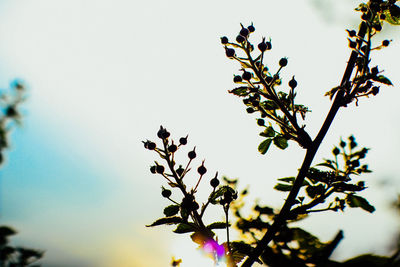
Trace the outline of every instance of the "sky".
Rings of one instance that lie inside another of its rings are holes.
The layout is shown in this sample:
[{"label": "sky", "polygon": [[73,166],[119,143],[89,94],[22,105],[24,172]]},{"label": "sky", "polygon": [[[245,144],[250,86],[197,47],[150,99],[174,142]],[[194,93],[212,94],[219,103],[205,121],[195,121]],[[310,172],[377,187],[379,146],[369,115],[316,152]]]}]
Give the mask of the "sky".
[{"label": "sky", "polygon": [[[286,195],[271,190],[277,178],[295,175],[305,153],[292,143],[286,152],[273,149],[264,157],[257,152],[260,128],[256,125],[255,116],[247,115],[240,100],[226,92],[233,88],[232,76],[241,69],[236,63],[227,59],[218,39],[222,36],[235,37],[243,24],[254,23],[256,30],[252,39],[256,43],[263,36],[272,39],[273,48],[267,58],[271,69],[277,69],[280,57],[288,57],[289,63],[282,76],[287,79],[295,75],[299,85],[298,101],[308,105],[312,111],[306,121],[306,128],[314,137],[329,108],[329,99],[323,96],[325,92],[339,83],[349,54],[346,29],[356,28],[359,15],[352,11],[358,1],[321,1],[317,0],[285,1],[205,1],[51,0],[1,0],[0,7],[0,88],[6,88],[15,77],[24,80],[28,87],[28,99],[22,108],[24,124],[12,133],[7,159],[0,172],[0,223],[14,226],[19,232],[13,242],[47,251],[42,266],[167,266],[172,256],[183,259],[183,266],[214,266],[211,261],[202,256],[187,236],[173,235],[168,227],[150,229],[145,226],[161,216],[163,207],[169,203],[159,195],[164,181],[148,172],[156,156],[143,148],[141,140],[157,140],[156,133],[160,125],[166,126],[175,139],[189,134],[189,148],[195,146],[200,160],[205,159],[210,172],[240,178],[240,186],[249,188],[252,199],[280,208]],[[339,214],[314,215],[301,225],[326,241],[332,238],[340,228],[346,235],[333,257],[343,259],[365,252],[385,253],[390,242],[399,227],[397,219],[388,207],[399,191],[398,175],[400,168],[398,153],[400,146],[399,108],[397,104],[400,67],[395,55],[400,47],[397,28],[387,28],[377,40],[394,39],[389,47],[374,54],[372,64],[377,64],[396,86],[382,88],[379,96],[361,100],[358,107],[352,105],[340,111],[314,162],[326,156],[340,139],[354,134],[360,144],[371,148],[367,158],[373,173],[365,177],[368,188],[363,194],[377,209],[373,216],[355,208]],[[222,217],[222,213],[215,212],[210,217]],[[199,189],[208,194],[206,184]]]}]

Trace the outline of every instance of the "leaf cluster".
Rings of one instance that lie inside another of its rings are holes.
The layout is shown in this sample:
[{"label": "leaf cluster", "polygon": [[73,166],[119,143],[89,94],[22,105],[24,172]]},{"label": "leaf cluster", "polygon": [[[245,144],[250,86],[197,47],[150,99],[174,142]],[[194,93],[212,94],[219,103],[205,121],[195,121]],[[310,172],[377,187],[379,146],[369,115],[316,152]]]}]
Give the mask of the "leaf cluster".
[{"label": "leaf cluster", "polygon": [[0,165],[4,159],[4,153],[5,149],[9,147],[9,141],[8,134],[14,125],[19,125],[21,122],[21,114],[19,110],[20,104],[25,100],[26,96],[26,89],[21,81],[16,80],[11,83],[11,87],[7,90],[3,89],[0,93]]},{"label": "leaf cluster", "polygon": [[9,267],[19,266],[23,266],[38,267],[39,265],[34,264],[43,256],[44,252],[32,249],[21,247],[15,247],[9,244],[9,237],[18,233],[10,227],[6,226],[0,226],[0,266]]},{"label": "leaf cluster", "polygon": [[[333,159],[326,159],[315,167],[310,168],[302,185],[305,195],[299,196],[296,201],[296,205],[292,208],[290,216],[293,217],[298,215],[331,210],[332,211],[344,210],[346,206],[352,207],[359,207],[369,212],[373,212],[375,209],[367,200],[356,194],[366,189],[365,181],[359,181],[355,183],[352,176],[358,176],[362,174],[371,172],[366,164],[361,164],[361,162],[366,156],[368,149],[364,147],[359,149],[354,136],[350,136],[348,145],[341,139],[339,146],[334,147],[332,151]],[[279,182],[275,187],[276,190],[283,191],[289,191],[292,189],[295,177],[279,178]],[[315,207],[328,201],[331,198],[330,203],[323,208],[316,209]],[[335,194],[337,196],[332,200]]]}]

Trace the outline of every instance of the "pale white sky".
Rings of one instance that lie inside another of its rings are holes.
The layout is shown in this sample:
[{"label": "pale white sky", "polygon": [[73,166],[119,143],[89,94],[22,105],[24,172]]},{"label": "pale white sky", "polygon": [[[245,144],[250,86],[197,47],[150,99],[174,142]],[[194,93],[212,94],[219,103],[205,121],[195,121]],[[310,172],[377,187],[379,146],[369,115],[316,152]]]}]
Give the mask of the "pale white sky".
[{"label": "pale white sky", "polygon": [[[291,143],[288,151],[273,150],[263,157],[257,151],[259,129],[254,117],[247,115],[240,100],[226,92],[233,87],[232,76],[240,67],[226,58],[218,37],[225,35],[234,38],[240,29],[239,22],[247,25],[253,22],[257,30],[252,39],[257,43],[261,36],[271,37],[273,48],[267,59],[271,69],[276,69],[278,60],[285,55],[289,58],[289,65],[284,71],[284,77],[295,75],[299,85],[299,102],[307,104],[312,111],[307,120],[307,127],[314,136],[329,108],[329,100],[322,94],[339,83],[349,54],[345,29],[356,26],[358,15],[351,11],[358,1],[245,1],[190,1],[58,0],[2,0],[0,4],[0,79],[3,89],[13,77],[22,77],[29,86],[29,99],[25,106],[26,117],[24,127],[15,134],[10,162],[3,170],[3,222],[14,225],[21,232],[18,240],[46,250],[45,265],[59,261],[75,266],[159,266],[165,266],[172,255],[183,258],[183,266],[205,266],[190,252],[194,247],[188,237],[171,235],[170,228],[146,229],[145,225],[162,215],[162,207],[167,204],[160,196],[161,179],[150,174],[148,168],[155,156],[144,150],[140,140],[153,139],[160,124],[166,126],[176,138],[188,134],[190,147],[196,145],[200,159],[205,158],[210,171],[241,178],[241,186],[250,185],[251,195],[266,204],[280,206],[286,196],[271,189],[277,178],[294,175],[302,160],[303,152]],[[389,238],[375,238],[392,234],[398,226],[394,217],[386,211],[387,202],[396,195],[399,183],[383,188],[377,185],[388,178],[395,179],[400,170],[398,153],[400,146],[399,109],[396,100],[400,95],[398,87],[382,88],[378,97],[362,100],[359,107],[352,106],[341,111],[322,147],[319,157],[327,155],[340,138],[354,133],[359,143],[372,148],[367,158],[374,173],[365,178],[370,188],[363,194],[377,207],[376,216],[357,210],[347,210],[344,215],[316,215],[305,222],[305,227],[326,240],[333,237],[338,229],[344,229],[346,237],[335,254],[339,259],[370,251],[383,252]],[[399,48],[398,29],[384,32],[380,40],[390,36],[394,41],[387,49],[377,52],[374,60],[395,85],[399,84],[400,67],[396,55]],[[374,232],[365,231],[374,227]]]}]

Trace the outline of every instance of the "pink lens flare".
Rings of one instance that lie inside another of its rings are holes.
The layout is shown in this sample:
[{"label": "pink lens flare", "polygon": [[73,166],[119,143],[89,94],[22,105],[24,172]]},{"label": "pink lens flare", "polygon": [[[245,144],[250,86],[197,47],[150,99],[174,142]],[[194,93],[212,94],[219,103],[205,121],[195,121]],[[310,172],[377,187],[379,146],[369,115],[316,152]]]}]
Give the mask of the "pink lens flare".
[{"label": "pink lens flare", "polygon": [[225,248],[223,245],[219,245],[215,240],[211,239],[204,243],[203,248],[204,252],[209,253],[213,255],[217,258],[219,259],[225,256]]}]

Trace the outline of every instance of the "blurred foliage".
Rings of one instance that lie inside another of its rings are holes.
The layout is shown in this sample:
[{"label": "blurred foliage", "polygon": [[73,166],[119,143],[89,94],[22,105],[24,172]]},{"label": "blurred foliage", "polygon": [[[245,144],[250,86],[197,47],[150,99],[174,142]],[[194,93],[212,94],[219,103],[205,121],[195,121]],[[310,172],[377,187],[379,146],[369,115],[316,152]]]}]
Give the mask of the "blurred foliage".
[{"label": "blurred foliage", "polygon": [[[24,85],[20,81],[16,80],[11,85],[10,90],[2,90],[0,93],[0,105],[1,109],[0,122],[0,164],[3,163],[5,150],[9,147],[9,134],[13,127],[20,124],[22,117],[19,108],[20,104],[25,100],[26,90]],[[44,252],[32,249],[10,245],[9,237],[17,233],[14,229],[8,226],[0,226],[0,267],[20,267],[25,266],[36,267],[41,265],[34,264],[43,256]]]}]

